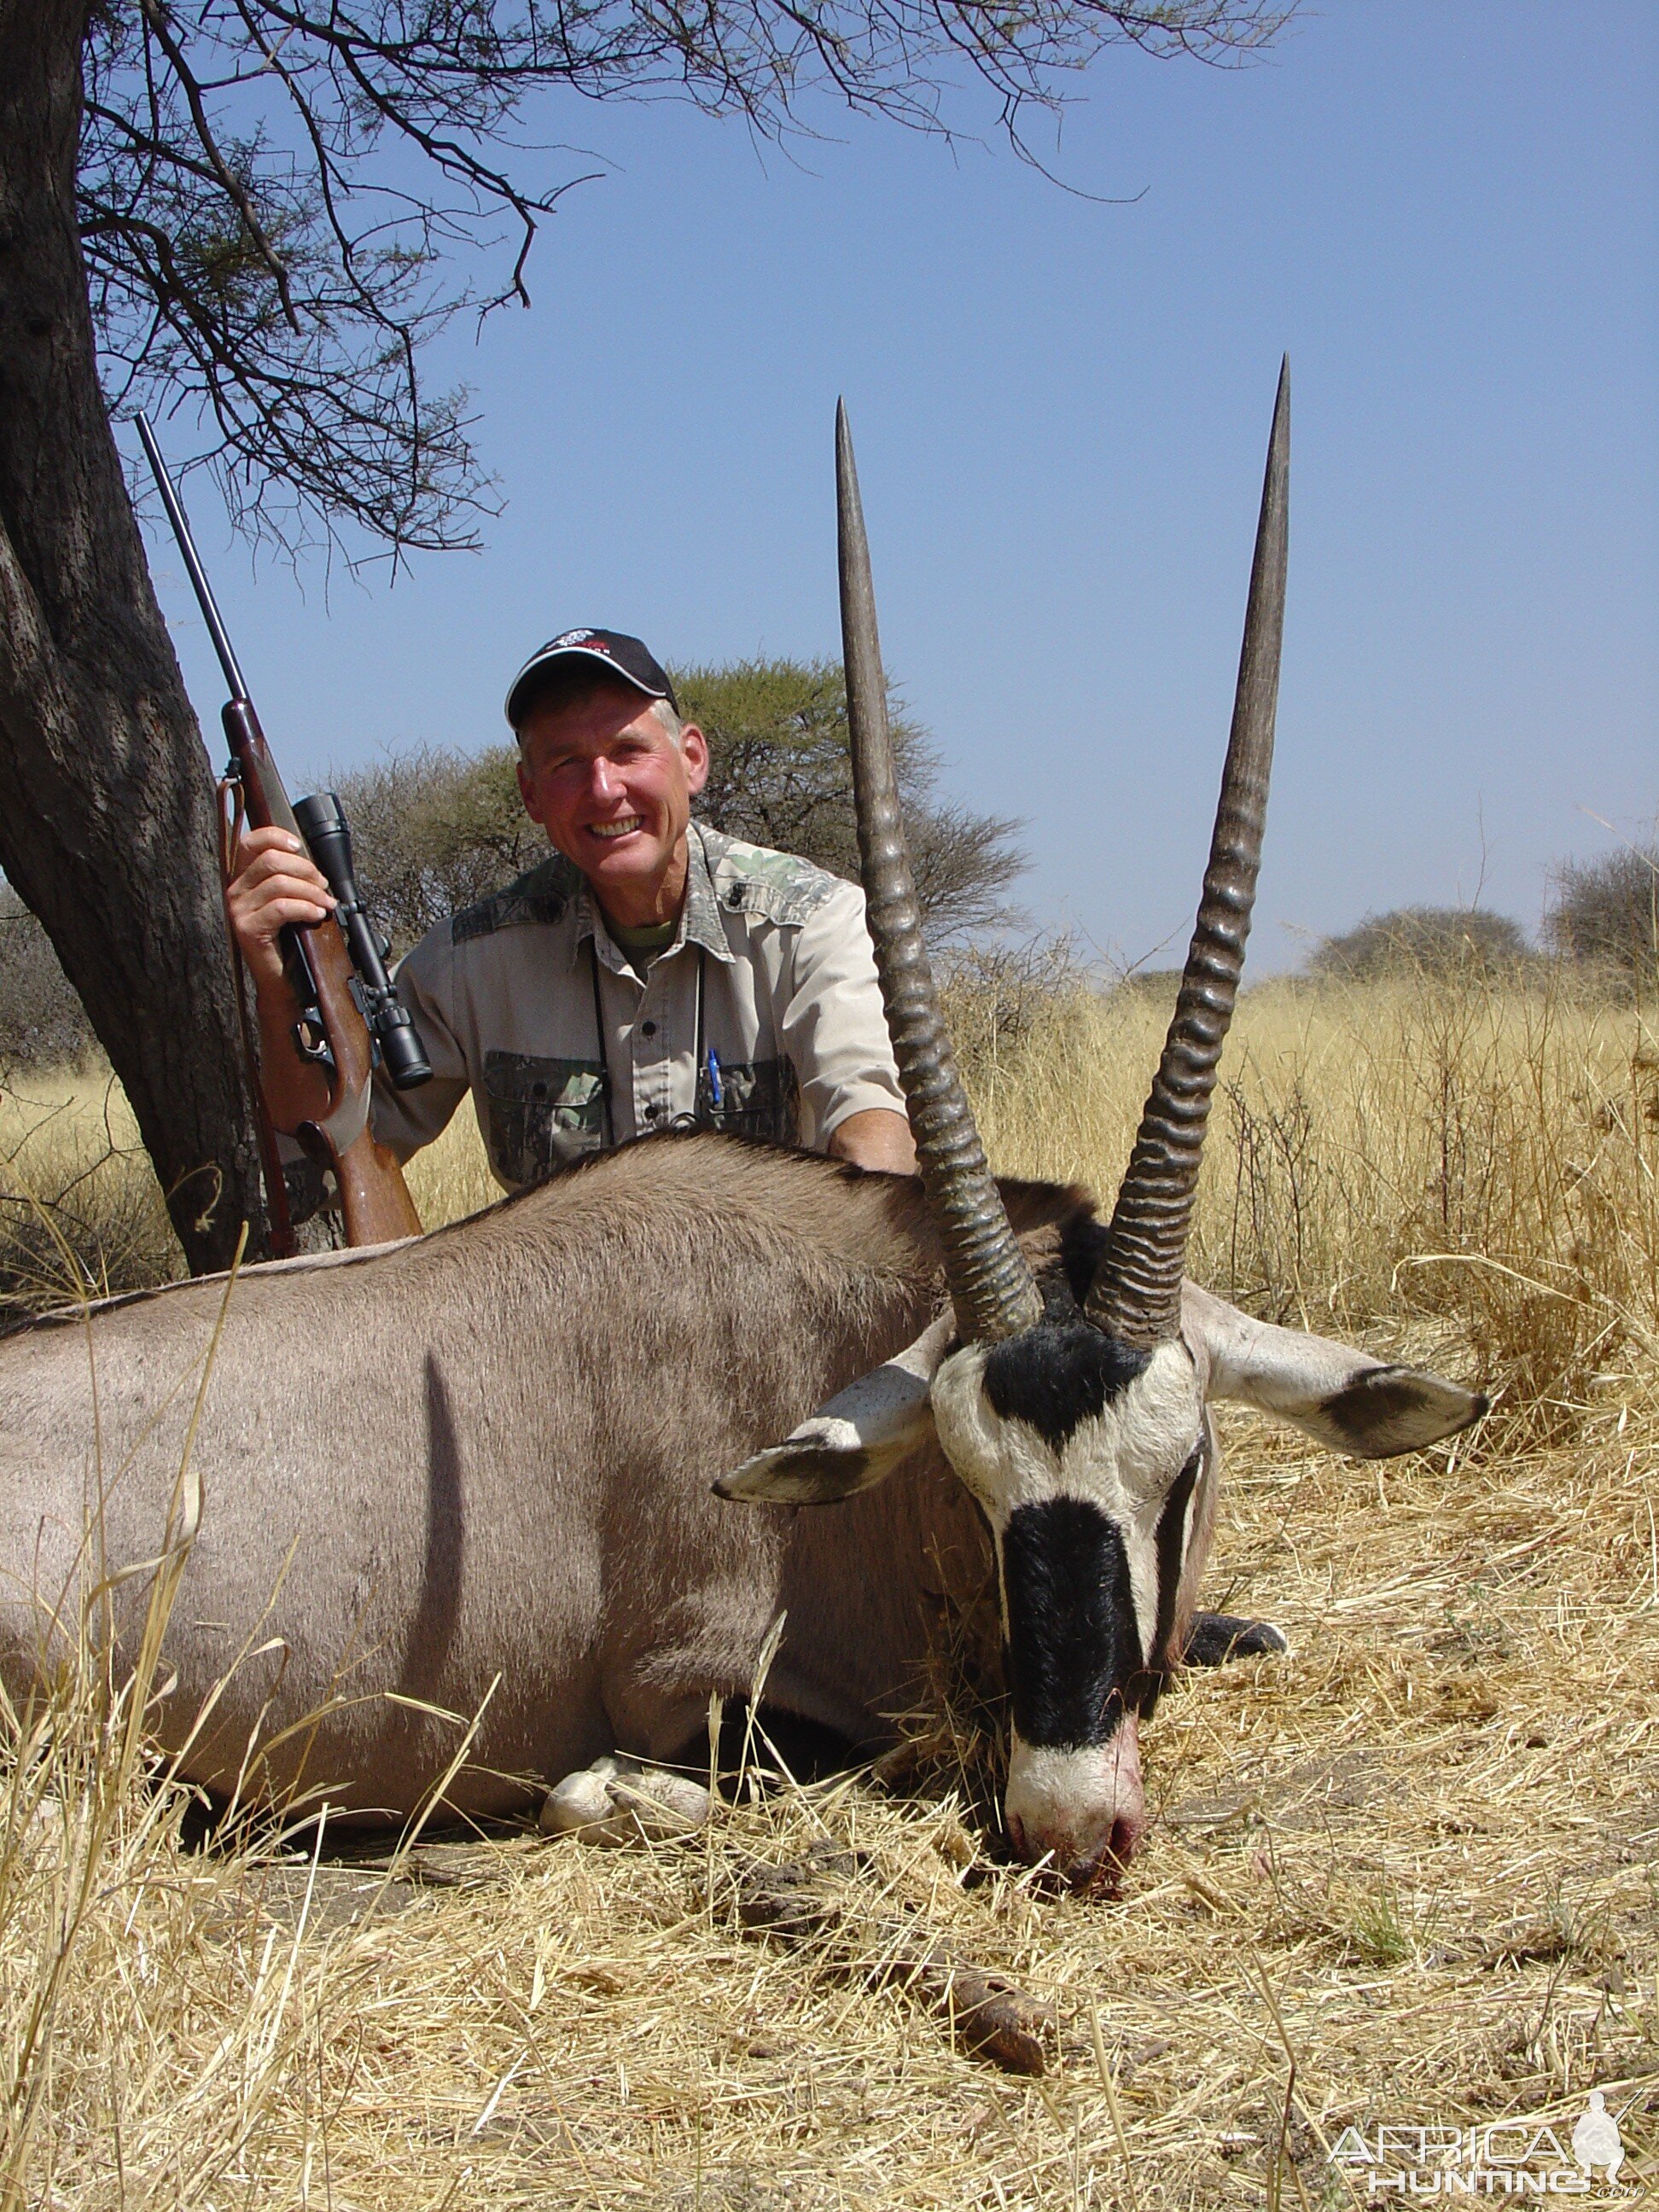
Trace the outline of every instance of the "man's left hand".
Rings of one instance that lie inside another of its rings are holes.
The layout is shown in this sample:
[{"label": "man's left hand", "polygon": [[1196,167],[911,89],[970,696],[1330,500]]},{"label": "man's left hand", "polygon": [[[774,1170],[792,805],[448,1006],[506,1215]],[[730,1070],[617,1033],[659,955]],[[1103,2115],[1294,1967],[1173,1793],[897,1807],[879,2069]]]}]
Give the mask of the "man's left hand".
[{"label": "man's left hand", "polygon": [[830,1157],[844,1159],[867,1170],[898,1174],[916,1173],[916,1154],[908,1123],[904,1115],[881,1109],[870,1109],[853,1114],[837,1126],[828,1141],[827,1150]]}]

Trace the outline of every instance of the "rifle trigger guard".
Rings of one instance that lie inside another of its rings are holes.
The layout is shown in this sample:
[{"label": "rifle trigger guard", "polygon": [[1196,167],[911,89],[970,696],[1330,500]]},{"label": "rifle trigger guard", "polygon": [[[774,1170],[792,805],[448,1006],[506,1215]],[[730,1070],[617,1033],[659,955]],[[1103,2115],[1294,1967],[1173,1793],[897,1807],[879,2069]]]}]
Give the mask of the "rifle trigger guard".
[{"label": "rifle trigger guard", "polygon": [[295,1051],[300,1058],[310,1063],[333,1067],[333,1057],[319,1011],[313,1007],[306,1010],[293,1027],[292,1035]]}]

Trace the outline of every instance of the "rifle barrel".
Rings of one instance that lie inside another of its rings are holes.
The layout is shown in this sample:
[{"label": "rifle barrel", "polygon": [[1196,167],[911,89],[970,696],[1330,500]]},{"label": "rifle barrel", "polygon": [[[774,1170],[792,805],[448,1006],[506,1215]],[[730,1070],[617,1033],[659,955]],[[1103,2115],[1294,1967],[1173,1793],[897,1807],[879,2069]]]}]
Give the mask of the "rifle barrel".
[{"label": "rifle barrel", "polygon": [[246,702],[250,696],[193,540],[190,526],[147,416],[141,412],[137,417],[137,428],[170,523],[234,700]]}]

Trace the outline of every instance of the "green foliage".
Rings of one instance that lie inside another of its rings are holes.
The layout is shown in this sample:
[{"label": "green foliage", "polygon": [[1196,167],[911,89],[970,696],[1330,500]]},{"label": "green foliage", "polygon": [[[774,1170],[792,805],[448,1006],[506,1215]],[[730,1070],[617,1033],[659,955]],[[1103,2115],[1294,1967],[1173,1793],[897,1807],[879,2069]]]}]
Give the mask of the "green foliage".
[{"label": "green foliage", "polygon": [[1409,1957],[1412,1948],[1410,1935],[1401,1917],[1396,1899],[1387,1888],[1367,1892],[1358,1899],[1352,1911],[1349,1932],[1351,1946],[1361,1960],[1369,1964],[1386,1967],[1398,1966]]},{"label": "green foliage", "polygon": [[1533,957],[1521,927],[1510,918],[1485,909],[1413,906],[1367,917],[1351,932],[1325,939],[1309,960],[1312,974],[1333,980],[1370,981],[1389,976],[1449,976],[1514,973]]},{"label": "green foliage", "polygon": [[[860,876],[843,674],[834,661],[758,659],[720,668],[694,667],[675,672],[675,687],[684,714],[701,726],[710,743],[711,774],[697,809],[700,817],[726,834],[801,854],[853,881]],[[918,900],[929,938],[935,945],[992,932],[1016,917],[1002,896],[1027,863],[1013,841],[1020,824],[1006,817],[980,814],[936,797],[939,759],[925,731],[893,701],[890,706],[896,768]]]}]

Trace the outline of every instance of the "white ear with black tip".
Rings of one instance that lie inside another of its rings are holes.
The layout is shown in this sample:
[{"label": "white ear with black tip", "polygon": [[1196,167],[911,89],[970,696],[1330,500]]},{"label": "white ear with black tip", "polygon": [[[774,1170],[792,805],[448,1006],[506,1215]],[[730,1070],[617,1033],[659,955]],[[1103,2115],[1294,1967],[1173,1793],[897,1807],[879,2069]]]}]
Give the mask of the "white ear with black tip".
[{"label": "white ear with black tip", "polygon": [[1471,1425],[1489,1409],[1486,1397],[1430,1373],[1387,1364],[1340,1343],[1257,1321],[1190,1283],[1183,1286],[1183,1333],[1208,1363],[1207,1398],[1241,1401],[1289,1420],[1334,1449],[1364,1457],[1383,1457],[1421,1449]]},{"label": "white ear with black tip", "polygon": [[714,1483],[716,1496],[742,1502],[797,1505],[835,1504],[880,1481],[926,1439],[933,1427],[931,1382],[955,1335],[955,1316],[948,1310],[904,1352],[836,1395],[780,1444],[767,1449]]}]

